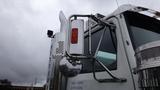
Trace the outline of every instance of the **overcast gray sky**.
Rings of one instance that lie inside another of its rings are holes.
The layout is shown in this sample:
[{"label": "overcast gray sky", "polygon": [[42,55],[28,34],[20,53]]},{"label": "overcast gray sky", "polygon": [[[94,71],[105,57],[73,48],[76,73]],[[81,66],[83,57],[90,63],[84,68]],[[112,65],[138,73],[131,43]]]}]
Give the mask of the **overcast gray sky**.
[{"label": "overcast gray sky", "polygon": [[[90,14],[101,13],[105,15],[106,15],[112,12],[118,7],[115,0],[0,0],[0,79],[8,79],[12,81],[12,82],[16,84],[31,85],[31,84],[37,77],[37,82],[41,85],[45,83],[46,75],[47,75],[48,61],[50,44],[50,40],[51,39],[47,38],[46,33],[47,29],[51,29],[55,30],[53,31],[58,33],[60,26],[58,15],[60,10],[64,12],[67,17],[72,14]],[[127,3],[146,7],[156,10],[160,11],[160,0],[117,0],[118,1],[118,5],[127,4]]]}]

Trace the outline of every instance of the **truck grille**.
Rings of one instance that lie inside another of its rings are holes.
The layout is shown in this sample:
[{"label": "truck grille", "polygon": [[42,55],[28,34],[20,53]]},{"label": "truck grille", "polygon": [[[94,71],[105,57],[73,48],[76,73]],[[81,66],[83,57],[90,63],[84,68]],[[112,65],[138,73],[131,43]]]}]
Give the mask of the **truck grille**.
[{"label": "truck grille", "polygon": [[138,81],[139,85],[139,88],[141,88],[141,90],[160,90],[160,45],[159,45],[160,43],[151,43],[140,47],[136,50],[136,54],[135,54],[137,62],[137,69],[139,77]]},{"label": "truck grille", "polygon": [[143,90],[160,90],[160,67],[155,67],[157,68],[151,68],[143,70],[139,72],[139,87]]}]

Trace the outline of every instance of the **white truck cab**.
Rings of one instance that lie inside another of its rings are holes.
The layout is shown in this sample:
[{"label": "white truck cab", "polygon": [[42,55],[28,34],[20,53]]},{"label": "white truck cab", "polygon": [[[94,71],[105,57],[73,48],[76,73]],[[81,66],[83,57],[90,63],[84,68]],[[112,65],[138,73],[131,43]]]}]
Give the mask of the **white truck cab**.
[{"label": "white truck cab", "polygon": [[[53,31],[48,31],[48,35],[51,39],[50,60],[48,72],[47,82],[47,86],[46,90],[160,90],[160,27],[160,20],[159,22],[160,13],[156,11],[142,7],[138,7],[130,5],[125,5],[120,7],[114,12],[108,16],[105,16],[100,14],[92,15],[72,15],[67,19],[61,11],[59,17],[60,18],[61,26],[60,32],[53,34]],[[85,21],[87,17],[88,21]]]}]

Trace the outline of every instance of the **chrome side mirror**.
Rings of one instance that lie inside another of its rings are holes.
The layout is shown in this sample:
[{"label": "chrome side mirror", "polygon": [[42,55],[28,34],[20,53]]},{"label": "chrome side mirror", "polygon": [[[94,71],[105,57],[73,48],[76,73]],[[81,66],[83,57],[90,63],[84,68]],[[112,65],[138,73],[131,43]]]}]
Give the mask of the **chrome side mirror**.
[{"label": "chrome side mirror", "polygon": [[82,65],[80,61],[69,62],[66,58],[63,58],[60,62],[59,67],[62,74],[67,77],[73,77],[79,74],[82,68]]}]

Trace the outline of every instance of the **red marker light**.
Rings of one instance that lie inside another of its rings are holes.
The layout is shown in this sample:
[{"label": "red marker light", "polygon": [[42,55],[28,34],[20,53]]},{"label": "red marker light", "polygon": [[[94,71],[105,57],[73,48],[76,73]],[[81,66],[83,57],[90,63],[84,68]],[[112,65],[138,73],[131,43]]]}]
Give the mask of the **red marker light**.
[{"label": "red marker light", "polygon": [[78,28],[72,28],[71,39],[71,43],[74,44],[78,43]]}]

